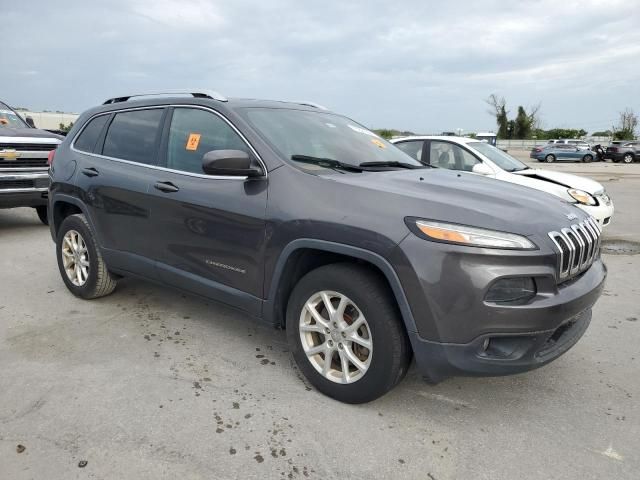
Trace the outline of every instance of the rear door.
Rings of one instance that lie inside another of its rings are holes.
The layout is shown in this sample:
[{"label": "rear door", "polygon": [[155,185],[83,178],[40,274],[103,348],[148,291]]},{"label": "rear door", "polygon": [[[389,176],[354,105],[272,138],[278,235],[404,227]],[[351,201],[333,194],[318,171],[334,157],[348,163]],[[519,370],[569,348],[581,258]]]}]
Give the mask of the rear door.
[{"label": "rear door", "polygon": [[265,240],[265,215],[267,200],[267,178],[246,179],[242,177],[205,175],[202,169],[202,157],[207,152],[215,150],[241,150],[257,155],[229,122],[218,113],[208,109],[186,106],[173,108],[170,113],[163,142],[163,169],[155,172],[150,193],[154,198],[152,214],[153,218],[153,238],[162,248],[162,258],[158,267],[163,280],[179,287],[244,309],[255,314],[259,313],[263,281],[263,263]]},{"label": "rear door", "polygon": [[[156,178],[155,167],[157,165],[162,122],[167,108],[144,108],[117,112],[111,115],[107,125],[93,149],[93,153],[84,152],[75,183],[85,192],[85,201],[100,243],[111,264],[134,272],[152,270],[152,260],[158,255],[153,250],[153,242],[149,242],[151,201],[149,194],[151,181]],[[74,144],[75,149],[82,148],[82,132]]]}]

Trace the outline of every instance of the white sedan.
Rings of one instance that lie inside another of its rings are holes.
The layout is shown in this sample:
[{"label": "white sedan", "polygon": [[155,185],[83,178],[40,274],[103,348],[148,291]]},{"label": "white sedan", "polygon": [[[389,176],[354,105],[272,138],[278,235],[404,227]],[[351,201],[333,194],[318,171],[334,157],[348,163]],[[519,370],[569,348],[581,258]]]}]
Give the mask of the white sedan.
[{"label": "white sedan", "polygon": [[593,180],[580,176],[542,169],[534,169],[488,143],[469,138],[449,136],[415,136],[399,138],[391,140],[396,146],[412,157],[422,162],[436,167],[470,172],[525,186],[550,193],[576,205],[593,216],[602,227],[609,224],[614,212],[613,203],[601,184]]}]

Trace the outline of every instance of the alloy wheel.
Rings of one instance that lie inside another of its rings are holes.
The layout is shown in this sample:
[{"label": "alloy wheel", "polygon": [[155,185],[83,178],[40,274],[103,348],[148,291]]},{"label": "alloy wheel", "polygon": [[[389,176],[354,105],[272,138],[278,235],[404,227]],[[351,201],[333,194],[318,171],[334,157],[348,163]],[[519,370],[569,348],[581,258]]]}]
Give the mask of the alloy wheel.
[{"label": "alloy wheel", "polygon": [[305,302],[299,321],[299,330],[302,347],[308,359],[315,369],[325,378],[335,383],[348,384],[360,380],[366,373],[371,363],[373,346],[371,330],[364,315],[354,302],[344,295],[334,291],[322,291],[314,294]]},{"label": "alloy wheel", "polygon": [[63,265],[66,275],[73,285],[80,287],[84,285],[88,279],[90,262],[87,246],[82,236],[76,230],[69,230],[64,236],[62,241],[61,250]]}]

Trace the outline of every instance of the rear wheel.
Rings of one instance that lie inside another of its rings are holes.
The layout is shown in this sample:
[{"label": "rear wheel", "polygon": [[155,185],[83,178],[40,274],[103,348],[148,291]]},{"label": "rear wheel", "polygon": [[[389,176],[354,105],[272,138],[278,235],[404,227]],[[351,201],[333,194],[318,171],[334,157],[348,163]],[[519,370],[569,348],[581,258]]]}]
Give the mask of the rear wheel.
[{"label": "rear wheel", "polygon": [[87,299],[98,298],[109,294],[116,288],[116,280],[109,272],[95,241],[86,218],[80,214],[68,216],[62,223],[57,234],[56,250],[59,269],[63,280],[68,289],[76,296]]},{"label": "rear wheel", "polygon": [[302,278],[291,293],[287,310],[287,335],[294,359],[302,372],[317,389],[326,395],[347,403],[362,403],[374,400],[392,389],[406,374],[411,356],[410,345],[395,302],[387,285],[379,276],[365,268],[354,264],[343,263],[324,266],[312,271]]},{"label": "rear wheel", "polygon": [[548,154],[547,156],[546,154],[545,161],[548,163],[553,163],[556,159],[556,157],[552,154]]},{"label": "rear wheel", "polygon": [[629,164],[633,162],[634,161],[634,157],[633,154],[629,153],[626,153],[623,157],[623,162],[627,164]]},{"label": "rear wheel", "polygon": [[589,154],[588,154],[583,157],[583,162],[588,163],[592,162],[593,160],[593,156]]},{"label": "rear wheel", "polygon": [[38,217],[40,220],[44,225],[48,225],[48,209],[46,205],[42,205],[44,206],[39,206],[35,207]]}]

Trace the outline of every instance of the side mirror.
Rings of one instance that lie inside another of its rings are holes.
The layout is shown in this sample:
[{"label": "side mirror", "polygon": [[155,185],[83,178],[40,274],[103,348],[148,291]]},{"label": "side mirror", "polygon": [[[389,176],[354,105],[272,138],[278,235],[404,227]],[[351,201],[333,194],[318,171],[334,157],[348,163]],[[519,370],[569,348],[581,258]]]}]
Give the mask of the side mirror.
[{"label": "side mirror", "polygon": [[237,150],[215,150],[204,153],[202,164],[203,172],[209,175],[257,177],[264,175],[257,161],[249,154],[243,151]]},{"label": "side mirror", "polygon": [[25,119],[26,123],[32,128],[36,128],[35,125],[33,118],[31,116],[27,116]]},{"label": "side mirror", "polygon": [[483,163],[478,163],[472,166],[472,173],[475,173],[481,175],[490,176],[494,174],[493,170],[490,167]]}]

